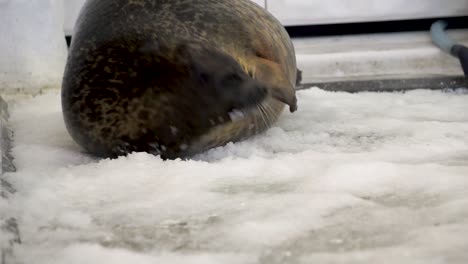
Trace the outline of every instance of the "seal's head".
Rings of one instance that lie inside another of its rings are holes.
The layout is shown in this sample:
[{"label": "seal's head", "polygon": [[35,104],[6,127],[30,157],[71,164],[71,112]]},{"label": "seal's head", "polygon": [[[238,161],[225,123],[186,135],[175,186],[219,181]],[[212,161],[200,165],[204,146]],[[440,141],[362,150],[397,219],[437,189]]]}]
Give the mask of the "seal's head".
[{"label": "seal's head", "polygon": [[222,116],[234,110],[248,109],[258,105],[269,96],[289,105],[292,111],[296,111],[296,98],[288,98],[284,90],[257,80],[247,73],[235,59],[225,53],[214,48],[206,48],[206,46],[198,46],[194,44],[181,44],[176,50],[176,55],[180,58],[172,60],[177,62],[187,63],[191,78],[190,84],[185,84],[198,92],[199,99],[210,106],[204,110],[209,111],[218,116]]},{"label": "seal's head", "polygon": [[249,76],[233,58],[221,52],[214,49],[204,49],[197,52],[187,53],[182,52],[181,54],[190,60],[191,75],[193,79],[192,83],[196,89],[202,92],[199,95],[200,100],[204,101],[211,106],[205,110],[210,111],[219,115],[224,115],[236,109],[245,109],[253,107],[261,103],[269,94],[268,88],[263,84]]}]

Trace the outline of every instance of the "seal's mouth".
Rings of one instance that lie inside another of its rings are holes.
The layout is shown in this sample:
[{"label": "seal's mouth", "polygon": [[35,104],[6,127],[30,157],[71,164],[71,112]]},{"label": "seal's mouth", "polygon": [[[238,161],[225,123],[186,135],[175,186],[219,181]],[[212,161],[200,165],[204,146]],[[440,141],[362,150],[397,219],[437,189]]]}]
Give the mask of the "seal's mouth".
[{"label": "seal's mouth", "polygon": [[265,104],[266,99],[269,97],[279,101],[289,106],[290,113],[297,111],[297,99],[295,95],[291,96],[288,96],[288,94],[285,90],[278,87],[272,87],[269,89],[264,89],[265,93],[262,93],[262,96],[258,97],[250,97],[249,99],[250,103],[236,108],[234,108],[228,111],[227,116],[229,117],[230,121],[235,122],[244,119],[248,114],[248,112],[253,110],[262,112],[264,115],[266,112],[266,117],[269,117],[270,112],[269,109],[268,104]]},{"label": "seal's mouth", "polygon": [[[297,99],[295,93],[294,88],[275,86],[269,86],[257,81],[253,81],[251,86],[246,86],[241,89],[244,91],[248,91],[243,93],[239,98],[239,102],[237,105],[239,109],[246,109],[252,107],[256,108],[264,103],[267,98],[272,98],[285,104],[289,106],[290,113],[297,111]],[[291,93],[291,89],[293,90]]]},{"label": "seal's mouth", "polygon": [[228,111],[228,115],[231,121],[233,121],[233,122],[241,120],[245,118],[246,114],[243,110],[239,109],[234,109],[229,112]]}]

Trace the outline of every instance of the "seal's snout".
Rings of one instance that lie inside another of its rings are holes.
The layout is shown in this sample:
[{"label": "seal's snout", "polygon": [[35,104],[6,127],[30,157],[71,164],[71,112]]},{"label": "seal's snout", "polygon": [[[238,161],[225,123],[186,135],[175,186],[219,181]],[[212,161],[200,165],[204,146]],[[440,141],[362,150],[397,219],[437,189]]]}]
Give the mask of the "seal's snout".
[{"label": "seal's snout", "polygon": [[255,104],[257,104],[264,100],[268,95],[269,92],[266,86],[254,84],[255,87],[249,90],[254,91],[250,94],[250,98],[249,99]]},{"label": "seal's snout", "polygon": [[246,78],[243,82],[237,89],[237,93],[234,100],[236,101],[235,105],[240,108],[247,108],[254,107],[262,102],[269,95],[269,91],[267,87],[250,78]]},{"label": "seal's snout", "polygon": [[281,89],[280,87],[274,87],[271,89],[272,97],[275,98],[277,100],[282,102],[289,106],[290,112],[292,113],[296,111],[297,109],[297,99],[295,95],[295,93],[287,93],[286,94],[285,89]]},{"label": "seal's snout", "polygon": [[297,111],[298,107],[297,106],[297,99],[295,96],[293,102],[289,105],[290,109],[290,112],[293,113],[293,112]]}]

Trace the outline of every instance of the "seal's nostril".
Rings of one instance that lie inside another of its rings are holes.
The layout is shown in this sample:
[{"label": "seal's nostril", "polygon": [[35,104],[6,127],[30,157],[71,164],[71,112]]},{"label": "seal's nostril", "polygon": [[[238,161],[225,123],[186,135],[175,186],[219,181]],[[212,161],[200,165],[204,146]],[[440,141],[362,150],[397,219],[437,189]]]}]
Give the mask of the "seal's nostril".
[{"label": "seal's nostril", "polygon": [[268,93],[268,89],[264,86],[260,86],[258,90],[259,94],[259,95],[264,96],[266,96]]},{"label": "seal's nostril", "polygon": [[252,98],[255,104],[260,102],[261,101],[266,97],[268,93],[268,89],[264,86],[257,86],[254,93],[252,94],[253,98]]}]

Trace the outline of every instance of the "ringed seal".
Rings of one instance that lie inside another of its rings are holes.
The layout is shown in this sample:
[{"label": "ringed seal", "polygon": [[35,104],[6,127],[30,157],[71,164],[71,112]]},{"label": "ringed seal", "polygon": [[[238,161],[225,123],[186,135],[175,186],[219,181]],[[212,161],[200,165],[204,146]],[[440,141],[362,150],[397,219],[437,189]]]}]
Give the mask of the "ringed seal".
[{"label": "ringed seal", "polygon": [[91,154],[102,157],[115,157],[133,152],[148,152],[169,159],[189,157],[208,149],[244,139],[268,129],[277,119],[286,104],[292,112],[296,110],[295,86],[297,70],[293,45],[283,26],[269,13],[249,0],[87,0],[80,14],[70,48],[62,86],[62,110],[67,130],[75,141]]}]

